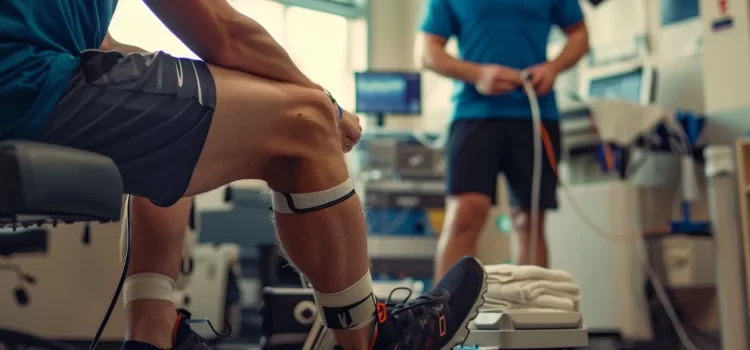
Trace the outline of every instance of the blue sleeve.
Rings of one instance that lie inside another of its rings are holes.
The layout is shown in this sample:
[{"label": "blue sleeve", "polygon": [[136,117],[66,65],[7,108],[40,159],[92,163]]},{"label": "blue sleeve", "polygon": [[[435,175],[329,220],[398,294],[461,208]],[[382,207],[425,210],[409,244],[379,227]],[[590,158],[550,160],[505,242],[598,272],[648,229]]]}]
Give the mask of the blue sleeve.
[{"label": "blue sleeve", "polygon": [[571,26],[582,22],[584,19],[583,13],[578,0],[552,0],[552,22],[563,30],[565,30]]},{"label": "blue sleeve", "polygon": [[421,31],[431,34],[437,35],[447,39],[458,33],[458,23],[448,0],[428,0],[423,20],[421,26]]}]

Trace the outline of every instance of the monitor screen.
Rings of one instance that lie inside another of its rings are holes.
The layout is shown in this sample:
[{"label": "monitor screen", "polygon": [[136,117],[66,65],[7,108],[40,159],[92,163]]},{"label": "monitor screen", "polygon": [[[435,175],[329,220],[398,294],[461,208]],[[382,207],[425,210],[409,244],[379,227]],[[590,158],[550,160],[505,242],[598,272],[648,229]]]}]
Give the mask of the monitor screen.
[{"label": "monitor screen", "polygon": [[356,113],[380,113],[409,114],[416,115],[421,114],[421,74],[413,72],[359,72],[355,74],[356,94]]},{"label": "monitor screen", "polygon": [[589,91],[588,96],[596,98],[610,98],[626,100],[631,102],[638,103],[642,101],[644,73],[642,67],[631,71],[604,77],[593,78],[589,83]]}]

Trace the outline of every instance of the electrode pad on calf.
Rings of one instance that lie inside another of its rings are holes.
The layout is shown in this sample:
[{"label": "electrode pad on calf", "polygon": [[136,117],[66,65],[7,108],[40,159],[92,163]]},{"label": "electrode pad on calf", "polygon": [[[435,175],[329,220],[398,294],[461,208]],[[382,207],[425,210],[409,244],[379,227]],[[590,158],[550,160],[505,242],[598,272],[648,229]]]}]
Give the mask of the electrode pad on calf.
[{"label": "electrode pad on calf", "polygon": [[373,286],[371,276],[369,272],[366,275],[352,286],[340,292],[331,294],[326,294],[316,291],[313,285],[314,296],[319,314],[324,325],[331,329],[358,329],[366,326],[370,324],[375,320],[376,300],[373,291]]},{"label": "electrode pad on calf", "polygon": [[132,302],[139,300],[161,300],[175,303],[175,288],[176,284],[174,280],[167,276],[156,273],[138,273],[126,278],[123,287],[123,301],[126,306]]},{"label": "electrode pad on calf", "polygon": [[297,194],[292,194],[272,191],[272,207],[275,212],[280,213],[307,213],[324,209],[342,202],[355,194],[354,187],[351,178],[343,183],[330,189],[316,192]]}]

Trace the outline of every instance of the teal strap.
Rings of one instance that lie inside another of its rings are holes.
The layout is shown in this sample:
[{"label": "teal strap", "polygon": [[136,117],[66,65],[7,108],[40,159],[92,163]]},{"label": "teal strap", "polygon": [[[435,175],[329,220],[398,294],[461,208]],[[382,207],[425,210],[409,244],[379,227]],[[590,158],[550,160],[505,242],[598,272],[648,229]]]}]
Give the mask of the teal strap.
[{"label": "teal strap", "polygon": [[325,91],[328,96],[331,100],[336,106],[338,111],[338,118],[341,119],[343,118],[343,111],[339,104],[338,104],[336,100],[332,95],[326,88]]}]

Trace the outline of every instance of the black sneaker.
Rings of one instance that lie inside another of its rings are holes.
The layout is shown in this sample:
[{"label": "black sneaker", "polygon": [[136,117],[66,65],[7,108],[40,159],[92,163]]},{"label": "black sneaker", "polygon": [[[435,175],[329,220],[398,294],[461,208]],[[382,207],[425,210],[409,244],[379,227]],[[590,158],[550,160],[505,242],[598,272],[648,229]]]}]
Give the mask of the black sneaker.
[{"label": "black sneaker", "polygon": [[411,301],[407,298],[401,303],[391,306],[387,303],[377,303],[377,320],[371,350],[422,349],[449,350],[463,343],[469,334],[468,324],[477,316],[479,307],[484,303],[484,295],[487,290],[486,273],[481,263],[473,257],[464,257],[428,292]]},{"label": "black sneaker", "polygon": [[[195,320],[191,318],[191,314],[185,310],[179,308],[178,313],[178,317],[173,332],[173,343],[176,345],[171,349],[176,350],[210,350],[212,349],[208,343],[190,327],[190,323],[200,323],[204,322],[208,324],[212,331],[220,337],[228,335],[231,330],[230,328],[224,333],[217,332],[209,320],[205,319],[201,320]],[[225,323],[226,328],[230,326]]]}]

